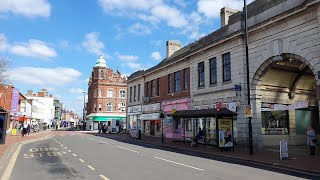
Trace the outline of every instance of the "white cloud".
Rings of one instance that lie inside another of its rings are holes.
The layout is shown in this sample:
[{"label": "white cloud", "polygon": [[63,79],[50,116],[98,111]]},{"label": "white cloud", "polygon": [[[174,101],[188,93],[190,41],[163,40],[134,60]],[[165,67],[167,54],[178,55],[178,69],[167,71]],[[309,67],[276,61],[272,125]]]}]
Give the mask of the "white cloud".
[{"label": "white cloud", "polygon": [[70,43],[66,40],[61,40],[58,42],[60,47],[65,48],[66,48],[70,47]]},{"label": "white cloud", "polygon": [[[243,7],[243,0],[199,0],[197,4],[198,8],[198,12],[203,13],[206,17],[211,18],[219,18],[220,16],[220,12],[221,8],[226,7],[226,6],[234,9],[237,10],[241,11]],[[254,1],[255,0],[248,0],[247,3],[248,4]]]},{"label": "white cloud", "polygon": [[0,14],[6,13],[10,13],[24,16],[29,17],[38,17],[36,16],[45,17],[49,17],[50,15],[51,10],[51,6],[48,0],[1,0],[0,3]]},{"label": "white cloud", "polygon": [[128,63],[122,64],[122,66],[131,68],[132,69],[136,71],[136,70],[140,70],[144,69],[140,63],[134,62],[126,62]]},{"label": "white cloud", "polygon": [[134,24],[128,28],[128,32],[132,34],[139,35],[148,35],[152,33],[151,29],[147,26],[144,25],[140,23],[136,23]]},{"label": "white cloud", "polygon": [[113,11],[117,11],[123,13],[128,9],[143,11],[148,10],[152,7],[153,7],[161,3],[161,0],[121,0],[99,0],[99,3],[100,5],[106,13],[110,13]]},{"label": "white cloud", "polygon": [[70,68],[59,67],[55,68],[47,68],[27,67],[20,67],[12,70],[12,79],[16,84],[37,85],[43,87],[52,86],[59,87],[77,80],[82,74],[78,71],[74,69]]},{"label": "white cloud", "polygon": [[171,7],[167,5],[160,5],[158,6],[154,6],[156,7],[152,8],[151,13],[153,16],[158,17],[158,18],[167,22],[167,25],[172,27],[179,28],[184,26],[188,24],[188,23],[185,16],[184,16],[182,12],[181,12],[177,9],[173,7]]},{"label": "white cloud", "polygon": [[107,55],[103,53],[104,48],[104,43],[101,41],[100,41],[98,37],[100,35],[96,32],[92,32],[85,35],[85,39],[82,44],[83,47],[87,49],[88,52],[98,55],[102,55],[106,56]]},{"label": "white cloud", "polygon": [[79,88],[73,88],[69,90],[69,93],[75,94],[79,94],[85,92],[83,89]]},{"label": "white cloud", "polygon": [[114,54],[116,54],[117,58],[121,60],[121,61],[130,62],[139,60],[139,57],[135,55],[123,55],[117,52]]},{"label": "white cloud", "polygon": [[29,41],[27,42],[23,42],[17,43],[13,45],[8,45],[8,48],[9,52],[16,55],[29,57],[43,59],[47,59],[52,58],[57,56],[57,54],[55,50],[47,45],[45,42],[39,40],[33,39],[29,39]]},{"label": "white cloud", "polygon": [[161,54],[159,53],[161,52],[155,51],[157,52],[152,52],[151,56],[152,58],[153,59],[157,61],[161,60],[162,58]]}]

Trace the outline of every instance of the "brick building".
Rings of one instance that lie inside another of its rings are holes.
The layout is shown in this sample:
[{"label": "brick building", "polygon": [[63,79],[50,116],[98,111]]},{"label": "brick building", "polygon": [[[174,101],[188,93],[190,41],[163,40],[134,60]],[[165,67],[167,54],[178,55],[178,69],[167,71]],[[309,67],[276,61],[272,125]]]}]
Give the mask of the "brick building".
[{"label": "brick building", "polygon": [[107,124],[114,131],[118,131],[119,126],[124,127],[123,121],[125,121],[126,113],[127,89],[127,81],[126,77],[122,77],[120,72],[117,70],[114,72],[112,68],[108,68],[105,61],[101,55],[97,61],[94,67],[89,81],[88,88],[88,93],[87,116],[87,124],[86,122],[87,129],[93,130],[98,129],[98,124],[100,123]]},{"label": "brick building", "polygon": [[10,85],[0,84],[0,107],[6,111],[8,112],[7,118],[6,129],[9,129],[10,125],[12,126],[12,124],[10,122],[10,114],[12,95],[12,91],[14,87],[13,87]]}]

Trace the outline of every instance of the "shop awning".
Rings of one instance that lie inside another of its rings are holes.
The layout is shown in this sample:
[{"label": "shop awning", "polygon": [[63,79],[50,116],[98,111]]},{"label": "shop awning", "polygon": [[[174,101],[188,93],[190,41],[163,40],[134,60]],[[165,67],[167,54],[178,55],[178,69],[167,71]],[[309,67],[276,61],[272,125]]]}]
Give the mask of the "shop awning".
[{"label": "shop awning", "polygon": [[193,110],[189,110],[177,111],[174,113],[169,115],[169,116],[181,118],[189,118],[206,117],[215,117],[233,116],[238,114],[236,113],[231,111],[225,108],[224,108],[219,111],[218,111],[215,109],[209,109]]}]

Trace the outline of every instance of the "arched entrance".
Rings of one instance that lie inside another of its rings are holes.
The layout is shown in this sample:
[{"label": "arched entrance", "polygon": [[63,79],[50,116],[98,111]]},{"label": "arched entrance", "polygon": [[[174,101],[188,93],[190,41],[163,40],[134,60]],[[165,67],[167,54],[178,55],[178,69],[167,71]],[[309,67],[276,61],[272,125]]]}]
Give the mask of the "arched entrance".
[{"label": "arched entrance", "polygon": [[250,88],[255,92],[253,96],[256,113],[257,115],[256,120],[261,122],[261,133],[263,145],[267,146],[272,145],[278,145],[280,140],[287,140],[290,145],[302,145],[306,143],[306,137],[305,133],[308,126],[312,126],[318,134],[320,133],[319,118],[319,109],[318,105],[319,97],[319,89],[317,85],[315,75],[311,69],[308,62],[303,58],[297,55],[289,54],[283,54],[280,56],[273,57],[263,63],[255,74]]}]

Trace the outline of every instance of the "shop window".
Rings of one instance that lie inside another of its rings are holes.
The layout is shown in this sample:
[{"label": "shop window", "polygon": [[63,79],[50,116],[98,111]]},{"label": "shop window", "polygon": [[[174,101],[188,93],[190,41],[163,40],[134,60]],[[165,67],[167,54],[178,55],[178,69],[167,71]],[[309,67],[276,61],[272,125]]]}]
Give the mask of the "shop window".
[{"label": "shop window", "polygon": [[181,90],[180,79],[180,71],[178,71],[174,73],[174,92],[179,92]]},{"label": "shop window", "polygon": [[192,131],[192,119],[185,119],[185,130],[188,131]]},{"label": "shop window", "polygon": [[217,65],[216,58],[213,58],[209,60],[210,68],[210,84],[216,84],[217,82]]},{"label": "shop window", "polygon": [[289,119],[288,112],[287,110],[281,111],[277,111],[275,110],[271,111],[266,108],[262,108],[261,116],[262,120],[262,134],[267,135],[281,135],[288,134],[289,132]]},{"label": "shop window", "polygon": [[223,63],[223,82],[228,81],[232,80],[231,79],[231,66],[230,53],[227,53],[222,55]]},{"label": "shop window", "polygon": [[200,62],[202,63],[198,63],[198,87],[203,87],[205,84],[205,75],[204,62]]},{"label": "shop window", "polygon": [[119,126],[120,125],[120,121],[118,120],[116,120],[116,126]]},{"label": "shop window", "polygon": [[156,121],[155,123],[156,127],[156,131],[159,132],[161,131],[161,125],[160,121]]},{"label": "shop window", "polygon": [[173,125],[175,130],[179,129],[179,128],[181,124],[180,118],[175,118],[174,120],[174,124]]}]

